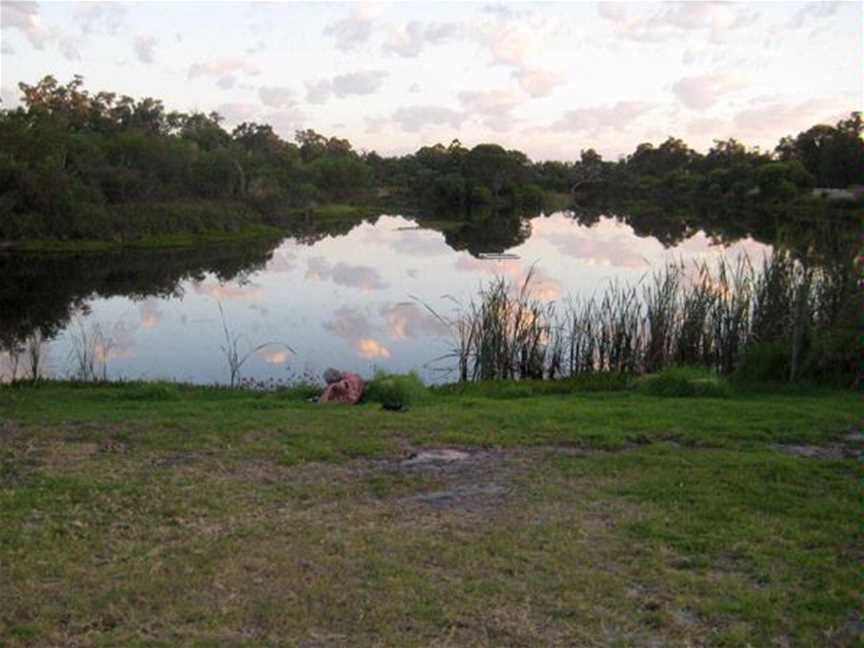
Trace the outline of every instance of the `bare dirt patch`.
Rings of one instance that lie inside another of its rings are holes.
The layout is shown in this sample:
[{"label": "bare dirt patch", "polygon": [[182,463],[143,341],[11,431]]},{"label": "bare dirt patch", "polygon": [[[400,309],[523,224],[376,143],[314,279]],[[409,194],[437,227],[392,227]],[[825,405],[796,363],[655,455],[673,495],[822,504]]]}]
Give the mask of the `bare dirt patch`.
[{"label": "bare dirt patch", "polygon": [[774,444],[773,448],[782,452],[796,456],[807,458],[827,460],[841,460],[851,458],[859,458],[864,456],[864,432],[854,431],[844,436],[839,443],[824,445],[790,445]]}]

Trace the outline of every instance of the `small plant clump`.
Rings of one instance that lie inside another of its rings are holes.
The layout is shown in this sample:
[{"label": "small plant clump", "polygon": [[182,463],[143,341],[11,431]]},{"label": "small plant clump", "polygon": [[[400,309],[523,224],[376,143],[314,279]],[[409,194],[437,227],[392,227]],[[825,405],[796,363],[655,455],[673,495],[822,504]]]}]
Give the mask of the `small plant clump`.
[{"label": "small plant clump", "polygon": [[636,389],[645,394],[663,397],[703,397],[726,398],[732,396],[732,390],[726,380],[716,374],[702,368],[684,367],[676,367],[666,369],[656,374],[650,374],[639,378],[634,385]]},{"label": "small plant clump", "polygon": [[429,396],[428,389],[416,373],[400,374],[393,374],[378,371],[372,380],[368,382],[364,390],[364,400],[368,402],[378,402],[387,409],[402,410],[427,400]]}]

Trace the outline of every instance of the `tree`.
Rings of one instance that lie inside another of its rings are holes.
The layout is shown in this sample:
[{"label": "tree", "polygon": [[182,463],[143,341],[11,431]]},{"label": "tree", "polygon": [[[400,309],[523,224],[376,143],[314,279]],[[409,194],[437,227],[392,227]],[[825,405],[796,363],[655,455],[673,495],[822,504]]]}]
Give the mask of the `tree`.
[{"label": "tree", "polygon": [[295,131],[295,140],[300,148],[300,152],[303,162],[311,162],[323,156],[327,150],[328,139],[324,136],[311,129],[299,130]]},{"label": "tree", "polygon": [[848,119],[839,121],[836,126],[818,125],[798,134],[795,138],[789,136],[782,139],[775,152],[781,161],[799,161],[815,179],[819,187],[844,187],[861,182],[864,177],[864,142],[862,138],[863,126],[861,112],[853,112]]}]

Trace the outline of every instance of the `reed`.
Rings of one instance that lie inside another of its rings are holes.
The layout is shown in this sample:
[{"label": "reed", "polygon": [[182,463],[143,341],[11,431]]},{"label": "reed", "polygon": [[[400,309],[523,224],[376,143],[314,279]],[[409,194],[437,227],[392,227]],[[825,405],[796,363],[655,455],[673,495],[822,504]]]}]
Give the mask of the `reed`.
[{"label": "reed", "polygon": [[294,351],[291,347],[283,343],[275,342],[266,342],[253,346],[246,344],[246,350],[242,349],[244,339],[243,335],[232,331],[229,325],[221,302],[217,301],[225,343],[219,347],[225,358],[228,369],[229,381],[229,387],[234,388],[241,379],[241,369],[248,359],[254,354],[266,348],[279,345],[294,354]]},{"label": "reed", "polygon": [[453,338],[452,352],[443,357],[456,359],[460,381],[559,378],[595,372],[654,373],[673,366],[698,366],[726,376],[735,371],[747,350],[757,344],[780,343],[789,349],[790,380],[797,378],[812,331],[833,327],[850,285],[848,264],[815,270],[779,251],[755,268],[748,257],[721,258],[715,263],[675,263],[664,266],[634,285],[613,282],[590,298],[574,297],[559,303],[545,303],[532,296],[533,269],[523,283],[516,285],[501,276],[481,288],[477,297],[464,306],[458,304],[454,318],[439,318],[449,325]]},{"label": "reed", "polygon": [[25,357],[28,361],[29,367],[29,380],[35,383],[42,377],[44,356],[47,340],[41,328],[36,328],[28,337],[25,341],[24,350]]},{"label": "reed", "polygon": [[82,317],[76,319],[75,326],[70,335],[70,358],[72,362],[72,377],[76,380],[84,382],[104,382],[108,380],[108,363],[115,345],[114,338],[106,333],[100,323],[87,324]]}]

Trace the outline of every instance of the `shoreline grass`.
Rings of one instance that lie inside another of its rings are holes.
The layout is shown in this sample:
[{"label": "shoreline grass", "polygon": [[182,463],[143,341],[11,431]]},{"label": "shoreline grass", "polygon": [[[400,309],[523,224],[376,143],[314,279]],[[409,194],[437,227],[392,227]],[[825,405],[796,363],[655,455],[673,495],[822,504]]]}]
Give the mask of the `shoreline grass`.
[{"label": "shoreline grass", "polygon": [[[0,386],[0,583],[0,643],[9,648],[40,645],[296,645],[306,643],[397,646],[460,645],[708,646],[855,645],[858,624],[860,468],[853,454],[864,449],[848,435],[861,420],[858,394],[823,390],[799,394],[739,391],[726,398],[663,399],[634,390],[541,393],[551,381],[537,381],[538,392],[501,398],[502,385],[478,383],[431,390],[406,412],[387,412],[376,402],[350,407],[309,404],[297,393],[159,383],[43,383]],[[423,464],[423,452],[437,447],[458,451],[459,462]],[[795,452],[802,446],[824,450],[823,459]]]},{"label": "shoreline grass", "polygon": [[207,231],[195,234],[189,233],[168,234],[160,236],[151,236],[135,239],[116,241],[86,240],[29,240],[8,242],[2,250],[6,252],[49,253],[90,253],[109,252],[124,249],[159,249],[192,247],[266,239],[277,239],[287,234],[279,228],[263,225],[252,225],[233,232],[215,231]]}]

